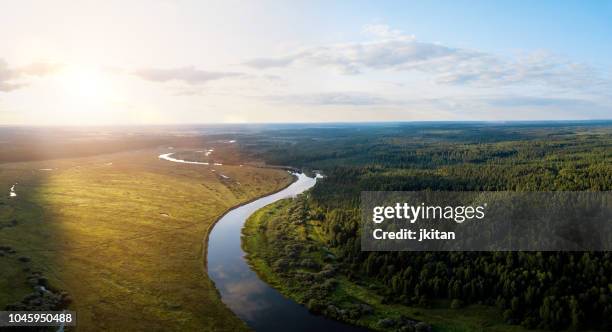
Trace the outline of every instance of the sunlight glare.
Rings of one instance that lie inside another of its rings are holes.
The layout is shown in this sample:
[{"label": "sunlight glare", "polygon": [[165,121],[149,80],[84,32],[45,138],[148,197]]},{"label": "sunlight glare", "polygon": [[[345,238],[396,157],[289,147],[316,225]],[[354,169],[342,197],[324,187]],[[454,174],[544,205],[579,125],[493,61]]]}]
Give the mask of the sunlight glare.
[{"label": "sunlight glare", "polygon": [[66,98],[73,104],[85,106],[108,101],[112,96],[113,89],[109,77],[104,72],[99,69],[94,67],[70,66],[61,73],[59,79],[61,86]]},{"label": "sunlight glare", "polygon": [[119,93],[118,87],[120,83],[112,73],[105,69],[97,66],[74,65],[74,64],[65,67],[62,71],[54,75],[55,97],[58,102],[55,116],[63,122],[76,125],[112,123],[120,116],[121,110],[118,105],[122,99],[122,94]]}]

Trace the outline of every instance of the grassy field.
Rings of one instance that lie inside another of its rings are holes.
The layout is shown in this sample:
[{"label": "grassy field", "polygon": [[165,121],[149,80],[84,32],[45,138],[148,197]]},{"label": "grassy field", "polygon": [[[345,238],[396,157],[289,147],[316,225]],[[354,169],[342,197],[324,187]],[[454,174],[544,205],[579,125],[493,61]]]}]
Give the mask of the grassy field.
[{"label": "grassy field", "polygon": [[[0,248],[0,308],[19,301],[33,291],[33,284],[46,284],[54,291],[66,291],[61,301],[70,302],[70,309],[78,311],[78,331],[96,331],[103,330],[126,331],[140,330],[145,331],[228,331],[245,330],[246,326],[223,305],[212,283],[207,277],[203,259],[206,249],[204,238],[216,219],[230,207],[286,186],[291,180],[290,174],[283,171],[242,166],[210,166],[178,164],[157,159],[162,150],[146,149],[90,157],[0,164],[0,186],[5,192],[0,199]],[[9,197],[9,188],[15,184],[16,197]],[[33,278],[43,280],[32,283]]]},{"label": "grassy field", "polygon": [[[402,316],[412,320],[425,322],[431,325],[435,331],[453,332],[484,331],[526,331],[519,326],[504,324],[500,311],[494,307],[481,305],[472,305],[458,309],[451,309],[449,301],[440,301],[432,303],[426,308],[384,303],[383,298],[372,289],[378,286],[374,280],[356,283],[339,274],[331,276],[327,274],[319,281],[316,277],[326,270],[331,271],[334,264],[329,252],[323,245],[319,236],[319,225],[317,221],[291,222],[291,216],[296,211],[289,211],[292,206],[291,200],[282,200],[257,211],[247,222],[243,230],[243,248],[248,254],[247,258],[260,277],[287,296],[310,307],[309,302],[312,297],[325,283],[333,284],[333,291],[326,298],[338,308],[346,312],[354,310],[357,305],[366,305],[372,309],[370,313],[350,318],[338,316],[334,318],[380,331],[395,331],[397,326],[387,328],[381,327],[380,322],[386,318],[398,319]],[[283,270],[278,270],[278,260],[284,258],[282,253],[287,247],[302,248],[298,257],[294,257],[294,264]],[[314,277],[314,282],[305,282],[302,278],[306,273]]]}]

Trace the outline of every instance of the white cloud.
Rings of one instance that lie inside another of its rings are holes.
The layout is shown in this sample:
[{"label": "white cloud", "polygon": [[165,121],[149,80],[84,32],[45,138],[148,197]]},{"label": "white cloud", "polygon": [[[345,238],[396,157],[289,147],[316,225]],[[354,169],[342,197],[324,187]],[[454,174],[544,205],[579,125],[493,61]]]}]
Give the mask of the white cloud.
[{"label": "white cloud", "polygon": [[459,118],[477,120],[494,120],[503,114],[504,118],[518,120],[534,117],[540,119],[555,119],[574,118],[579,119],[600,118],[609,118],[612,108],[607,102],[575,97],[552,97],[524,94],[501,94],[489,95],[485,94],[466,96],[440,95],[436,97],[417,97],[389,96],[377,93],[347,92],[327,92],[325,93],[295,94],[267,96],[263,98],[273,103],[281,103],[287,106],[303,106],[314,111],[318,107],[347,107],[356,112],[355,117],[369,116],[375,119],[372,115],[384,110],[396,110],[396,115],[407,114],[419,114],[425,117],[439,111],[447,115],[453,115]]},{"label": "white cloud", "polygon": [[232,72],[207,71],[198,69],[192,66],[182,67],[165,69],[153,68],[145,68],[134,71],[133,74],[145,80],[160,82],[177,81],[181,81],[185,83],[193,85],[202,84],[211,81],[232,77],[243,76],[244,74]]},{"label": "white cloud", "polygon": [[389,26],[384,24],[366,24],[362,29],[362,33],[368,36],[374,37],[380,39],[392,39],[399,40],[397,39],[408,40],[414,40],[417,38],[413,35],[404,34],[401,30],[393,29]]},{"label": "white cloud", "polygon": [[332,92],[328,93],[321,93],[301,94],[270,96],[266,97],[267,100],[289,104],[312,106],[336,106],[340,105],[349,106],[363,106],[386,105],[395,104],[395,102],[383,97],[367,93],[351,92]]},{"label": "white cloud", "polygon": [[489,87],[515,85],[540,85],[557,88],[567,88],[590,91],[601,90],[612,86],[610,78],[599,75],[597,70],[587,65],[566,60],[545,52],[536,52],[512,57],[508,56],[504,57],[475,50],[456,48],[435,43],[424,42],[415,40],[414,36],[405,34],[386,25],[378,24],[365,26],[362,31],[375,39],[366,41],[331,44],[304,48],[296,53],[280,56],[262,57],[245,62],[245,65],[258,69],[279,68],[297,65],[333,68],[343,74],[360,74],[379,71],[396,72],[398,77],[410,75],[410,72],[420,72],[430,76],[431,80],[441,85],[469,85],[481,87]]},{"label": "white cloud", "polygon": [[357,74],[369,69],[400,69],[404,66],[413,66],[455,55],[459,53],[458,51],[441,45],[425,43],[400,38],[372,41],[368,42],[339,44],[309,48],[295,54],[280,57],[258,58],[245,62],[245,65],[260,69],[275,67],[286,67],[298,62],[319,66],[332,67],[346,74]]},{"label": "white cloud", "polygon": [[19,89],[29,85],[31,77],[40,77],[52,74],[63,67],[62,65],[58,64],[42,62],[32,63],[28,65],[20,67],[11,68],[6,61],[0,58],[0,91],[7,92]]},{"label": "white cloud", "polygon": [[296,55],[282,56],[283,57],[256,58],[245,62],[245,65],[256,68],[262,69],[278,67],[283,67],[287,66],[291,64],[302,56],[302,54],[294,54]]}]

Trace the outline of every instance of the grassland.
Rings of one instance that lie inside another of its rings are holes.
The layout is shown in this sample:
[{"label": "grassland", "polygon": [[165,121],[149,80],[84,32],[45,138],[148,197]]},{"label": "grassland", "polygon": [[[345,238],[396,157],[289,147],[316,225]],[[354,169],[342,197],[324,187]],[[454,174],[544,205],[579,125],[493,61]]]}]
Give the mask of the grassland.
[{"label": "grassland", "polygon": [[[276,288],[285,295],[307,306],[312,310],[333,318],[379,331],[396,331],[397,325],[386,328],[380,322],[390,318],[399,321],[401,316],[409,320],[426,322],[436,331],[525,331],[521,327],[504,324],[501,312],[495,307],[480,305],[472,305],[458,309],[451,309],[450,301],[437,301],[430,303],[427,308],[385,303],[384,299],[374,290],[378,287],[384,287],[373,280],[363,281],[352,281],[342,274],[335,272],[334,253],[324,246],[321,237],[320,223],[315,220],[304,220],[297,222],[292,217],[295,213],[295,203],[288,199],[277,202],[258,211],[249,218],[243,229],[243,247],[250,263],[262,279]],[[329,308],[316,307],[316,292],[330,291],[324,294],[325,300],[336,308],[330,312]],[[288,250],[298,252],[287,267],[279,268],[279,261],[287,257]]]},{"label": "grassland", "polygon": [[[290,175],[283,171],[251,167],[187,165],[158,160],[159,150],[148,149],[80,158],[5,163],[0,165],[0,186],[5,192],[0,199],[0,245],[9,247],[16,253],[0,252],[0,307],[19,301],[33,290],[28,281],[33,272],[39,272],[51,289],[67,292],[71,301],[69,308],[78,312],[78,331],[138,331],[231,331],[246,330],[246,326],[223,305],[211,281],[207,278],[203,258],[206,253],[204,238],[216,219],[230,207],[286,186],[291,180]],[[9,197],[9,188],[16,183],[16,197]]]}]

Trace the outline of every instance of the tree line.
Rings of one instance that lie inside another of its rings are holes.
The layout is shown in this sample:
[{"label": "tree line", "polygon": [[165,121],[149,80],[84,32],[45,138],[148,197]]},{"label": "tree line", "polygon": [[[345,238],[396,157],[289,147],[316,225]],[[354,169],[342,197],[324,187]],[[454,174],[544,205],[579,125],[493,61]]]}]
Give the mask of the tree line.
[{"label": "tree line", "polygon": [[[334,133],[324,129],[305,130],[292,140],[276,140],[264,135],[254,138],[244,151],[249,155],[274,163],[323,170],[325,177],[313,189],[307,200],[310,217],[322,221],[325,245],[338,255],[342,273],[354,280],[376,280],[385,285],[378,290],[387,302],[426,307],[434,300],[447,299],[455,309],[475,303],[497,306],[503,313],[504,320],[510,324],[519,324],[527,328],[557,329],[612,329],[612,253],[605,252],[361,252],[359,199],[361,191],[404,191],[427,190],[466,191],[607,191],[612,189],[612,127],[609,123],[593,125],[513,125],[496,127],[459,125],[352,129],[342,128]],[[274,133],[273,137],[283,137],[283,133]]]}]

